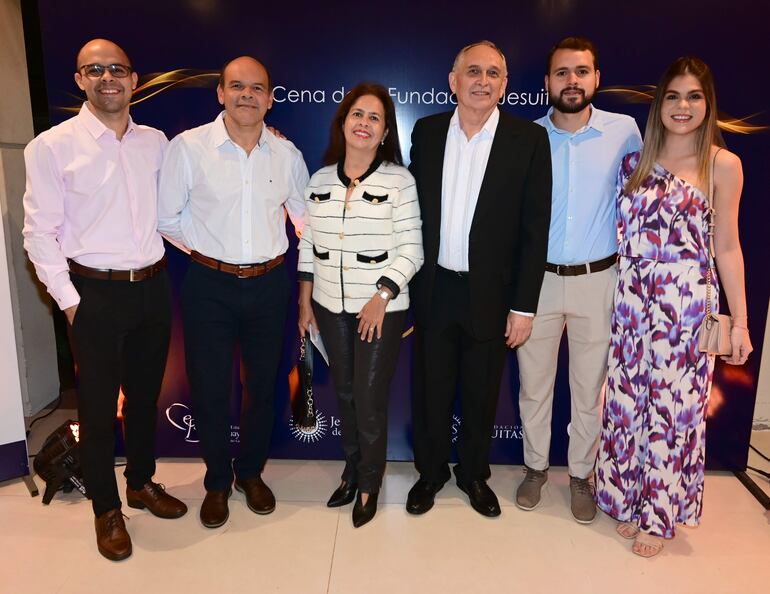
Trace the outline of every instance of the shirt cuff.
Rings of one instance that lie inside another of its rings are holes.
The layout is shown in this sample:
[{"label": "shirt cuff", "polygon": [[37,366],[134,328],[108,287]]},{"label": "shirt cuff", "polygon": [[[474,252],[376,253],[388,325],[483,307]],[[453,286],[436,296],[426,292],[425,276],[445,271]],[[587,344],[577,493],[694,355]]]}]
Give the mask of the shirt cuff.
[{"label": "shirt cuff", "polygon": [[524,312],[518,311],[511,309],[510,312],[519,315],[526,317],[535,317],[535,314],[530,312]]},{"label": "shirt cuff", "polygon": [[390,290],[393,295],[392,299],[394,299],[398,296],[400,292],[400,288],[397,283],[385,276],[381,276],[378,280],[376,284],[378,289],[384,287]]},{"label": "shirt cuff", "polygon": [[298,271],[297,274],[297,280],[300,281],[307,281],[312,282],[314,281],[314,277],[313,273],[302,271]]},{"label": "shirt cuff", "polygon": [[68,308],[80,304],[80,296],[74,285],[70,281],[68,283],[58,288],[54,291],[51,291],[51,294],[60,309],[63,311]]}]

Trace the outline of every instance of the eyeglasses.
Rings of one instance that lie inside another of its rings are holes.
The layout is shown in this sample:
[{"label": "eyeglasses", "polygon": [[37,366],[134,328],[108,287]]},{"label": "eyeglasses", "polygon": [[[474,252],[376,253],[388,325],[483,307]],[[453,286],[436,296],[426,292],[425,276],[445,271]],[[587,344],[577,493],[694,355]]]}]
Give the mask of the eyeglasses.
[{"label": "eyeglasses", "polygon": [[110,74],[116,78],[125,78],[130,74],[132,70],[130,66],[119,64],[114,64],[104,65],[96,63],[81,66],[79,69],[86,77],[96,79],[102,77],[105,71],[109,70]]}]

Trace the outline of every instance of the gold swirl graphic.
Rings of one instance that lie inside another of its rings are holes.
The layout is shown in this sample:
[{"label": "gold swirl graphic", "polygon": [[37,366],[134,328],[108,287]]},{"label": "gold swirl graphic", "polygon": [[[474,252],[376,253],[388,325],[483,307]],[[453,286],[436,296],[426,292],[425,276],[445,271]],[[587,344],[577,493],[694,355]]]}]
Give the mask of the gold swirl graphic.
[{"label": "gold swirl graphic", "polygon": [[[219,75],[219,71],[188,69],[177,69],[168,72],[152,73],[140,77],[139,83],[132,96],[131,106],[136,105],[162,93],[178,88],[215,88]],[[82,98],[73,94],[69,95],[79,103],[75,106],[56,108],[62,111],[76,114],[80,109]]]}]

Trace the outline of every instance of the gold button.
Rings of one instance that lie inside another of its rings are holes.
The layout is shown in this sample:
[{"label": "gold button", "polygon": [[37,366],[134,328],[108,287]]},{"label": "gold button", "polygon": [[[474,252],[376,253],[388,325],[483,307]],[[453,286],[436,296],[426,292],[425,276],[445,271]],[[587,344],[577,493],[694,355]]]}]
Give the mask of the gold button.
[{"label": "gold button", "polygon": [[355,179],[354,181],[353,179],[353,184],[354,186],[358,186],[360,183],[359,179]]},{"label": "gold button", "polygon": [[343,270],[347,271],[348,269],[349,271],[349,267],[347,266],[343,266]]},{"label": "gold button", "polygon": [[380,201],[376,198],[375,197],[372,201],[373,204],[378,204],[379,202]]},{"label": "gold button", "polygon": [[349,210],[353,207],[350,204],[346,204],[345,207],[346,210]]},{"label": "gold button", "polygon": [[342,233],[339,233],[339,239],[343,239],[344,237],[344,233],[340,232]]},{"label": "gold button", "polygon": [[370,264],[375,264],[376,262],[376,260],[375,259],[371,259],[370,262]]},{"label": "gold button", "polygon": [[319,202],[320,200],[318,196],[317,196],[314,198],[315,202]]}]

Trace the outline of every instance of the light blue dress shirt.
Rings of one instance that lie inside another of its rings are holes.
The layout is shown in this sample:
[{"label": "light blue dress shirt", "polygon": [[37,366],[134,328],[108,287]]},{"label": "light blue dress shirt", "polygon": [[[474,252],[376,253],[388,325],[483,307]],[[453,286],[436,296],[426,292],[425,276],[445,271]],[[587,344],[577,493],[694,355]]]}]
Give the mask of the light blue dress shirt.
[{"label": "light blue dress shirt", "polygon": [[551,147],[553,184],[551,217],[547,259],[549,263],[567,265],[597,261],[617,252],[616,201],[616,182],[621,160],[627,153],[641,149],[641,136],[634,119],[626,115],[607,112],[591,106],[591,115],[586,125],[573,133],[556,128],[551,119],[552,107],[544,117],[535,121],[547,130]]}]

